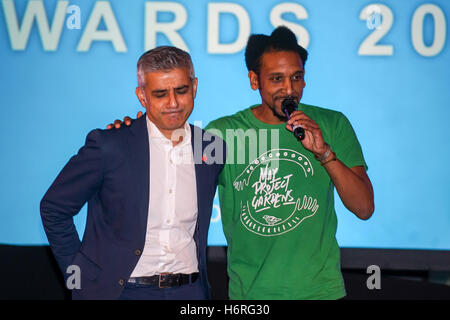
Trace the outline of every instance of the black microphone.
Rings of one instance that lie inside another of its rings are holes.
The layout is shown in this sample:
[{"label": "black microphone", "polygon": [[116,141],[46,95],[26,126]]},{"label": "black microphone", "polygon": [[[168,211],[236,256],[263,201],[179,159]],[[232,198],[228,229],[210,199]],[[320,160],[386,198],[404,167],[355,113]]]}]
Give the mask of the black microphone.
[{"label": "black microphone", "polygon": [[[290,119],[290,116],[293,111],[297,110],[298,105],[294,99],[288,97],[282,101],[282,105],[281,107],[287,118]],[[303,128],[299,125],[293,127],[293,132],[296,137],[300,140],[303,140],[305,137],[305,133]]]}]

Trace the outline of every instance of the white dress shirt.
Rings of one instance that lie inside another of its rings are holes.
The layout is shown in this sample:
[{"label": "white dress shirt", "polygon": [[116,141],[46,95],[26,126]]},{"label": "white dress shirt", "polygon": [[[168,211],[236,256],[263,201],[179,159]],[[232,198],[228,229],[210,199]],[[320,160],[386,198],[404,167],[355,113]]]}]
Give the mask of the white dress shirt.
[{"label": "white dress shirt", "polygon": [[167,272],[188,274],[198,271],[196,246],[193,236],[195,231],[198,211],[195,169],[192,151],[191,138],[191,128],[187,122],[183,129],[177,130],[184,139],[175,146],[159,130],[147,117],[147,126],[149,138],[150,156],[150,174],[149,207],[145,245],[140,258],[131,276],[133,277],[150,276]]}]

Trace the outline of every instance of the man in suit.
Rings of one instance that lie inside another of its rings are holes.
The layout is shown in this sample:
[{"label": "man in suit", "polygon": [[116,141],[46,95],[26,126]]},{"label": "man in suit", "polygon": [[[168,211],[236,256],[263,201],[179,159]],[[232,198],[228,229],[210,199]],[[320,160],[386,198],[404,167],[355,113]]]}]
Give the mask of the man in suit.
[{"label": "man in suit", "polygon": [[[145,116],[137,120],[129,127],[124,127],[119,130],[93,130],[88,135],[85,144],[65,166],[42,199],[40,208],[44,228],[54,255],[66,279],[75,265],[80,271],[80,284],[72,292],[72,299],[209,299],[209,287],[206,270],[206,251],[207,235],[218,176],[223,166],[225,151],[221,140],[186,122],[193,109],[197,86],[197,81],[189,54],[175,47],[159,47],[147,52],[140,57],[137,68],[138,84],[136,95],[146,111]],[[72,219],[87,201],[88,205],[86,228],[81,242]],[[211,140],[215,143],[214,156],[205,153],[205,148]]]}]

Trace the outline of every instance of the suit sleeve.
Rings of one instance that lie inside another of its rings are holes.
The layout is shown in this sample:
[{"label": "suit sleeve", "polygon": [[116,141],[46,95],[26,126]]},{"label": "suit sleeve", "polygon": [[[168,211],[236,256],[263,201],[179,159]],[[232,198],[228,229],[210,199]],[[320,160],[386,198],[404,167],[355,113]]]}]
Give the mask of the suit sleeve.
[{"label": "suit sleeve", "polygon": [[78,154],[72,157],[59,174],[42,199],[40,205],[40,210],[44,228],[53,253],[64,275],[66,275],[66,269],[72,262],[75,255],[79,250],[81,243],[73,221],[73,216],[77,214],[83,206],[100,188],[103,174],[103,165],[102,154],[100,145],[101,130],[94,130],[89,133],[86,139],[85,145],[79,150]]}]

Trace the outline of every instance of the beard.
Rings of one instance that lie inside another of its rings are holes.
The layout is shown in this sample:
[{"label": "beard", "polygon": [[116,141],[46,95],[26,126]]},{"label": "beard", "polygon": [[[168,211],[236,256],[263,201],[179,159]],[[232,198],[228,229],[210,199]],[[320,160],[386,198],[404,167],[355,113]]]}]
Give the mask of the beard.
[{"label": "beard", "polygon": [[[268,105],[274,116],[280,120],[281,121],[286,122],[289,120],[286,115],[287,114],[281,113],[279,112],[276,107],[274,102],[274,104],[268,104]],[[282,101],[289,98],[290,99],[294,100],[297,104],[299,103],[297,98],[294,96],[287,96],[280,99]]]},{"label": "beard", "polygon": [[281,121],[283,122],[287,122],[288,120],[289,119],[285,116],[287,115],[281,114],[279,113],[274,105],[269,105],[270,110],[272,111],[273,115]]}]

